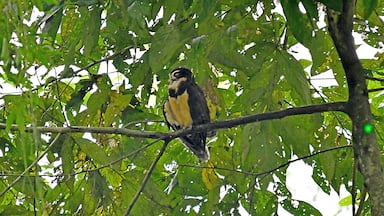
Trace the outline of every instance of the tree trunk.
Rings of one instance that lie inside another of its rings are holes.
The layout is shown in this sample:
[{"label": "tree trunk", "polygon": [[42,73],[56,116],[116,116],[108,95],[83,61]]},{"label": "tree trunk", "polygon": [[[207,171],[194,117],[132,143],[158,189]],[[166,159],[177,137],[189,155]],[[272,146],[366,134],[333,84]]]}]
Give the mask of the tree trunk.
[{"label": "tree trunk", "polygon": [[352,134],[354,153],[355,159],[364,178],[364,185],[369,193],[371,205],[371,211],[372,215],[384,215],[384,199],[382,199],[384,192],[384,176],[380,153],[376,137],[375,131],[365,131],[364,128],[373,125],[372,116],[368,99],[368,94],[365,77],[363,72],[363,68],[355,50],[354,40],[352,35],[353,23],[353,18],[355,10],[355,1],[347,0],[343,0],[343,10],[341,14],[336,16],[328,9],[328,17],[329,31],[339,55],[345,72],[349,90],[349,95],[347,112],[352,121]]}]

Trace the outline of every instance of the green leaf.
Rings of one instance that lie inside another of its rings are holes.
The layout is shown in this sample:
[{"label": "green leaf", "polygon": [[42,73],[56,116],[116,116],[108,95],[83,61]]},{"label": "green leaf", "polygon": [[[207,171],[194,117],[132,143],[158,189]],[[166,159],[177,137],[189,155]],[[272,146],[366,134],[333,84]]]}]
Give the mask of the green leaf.
[{"label": "green leaf", "polygon": [[356,2],[356,14],[360,17],[364,19],[368,19],[372,13],[376,8],[378,4],[378,0],[360,0]]},{"label": "green leaf", "polygon": [[[316,119],[311,116],[293,116],[288,118],[284,118],[280,120],[274,120],[274,125],[282,139],[284,144],[286,145],[288,149],[292,149],[295,154],[299,156],[304,156],[309,154],[309,145],[311,144],[311,140],[313,140],[313,134],[318,128],[313,124]],[[321,122],[320,120],[316,122]]]},{"label": "green leaf", "polygon": [[299,204],[293,204],[292,200],[292,196],[288,189],[287,190],[286,186],[279,182],[280,183],[276,183],[277,185],[277,189],[275,189],[280,196],[285,198],[280,202],[280,203],[283,208],[294,215],[303,215],[320,216],[322,215],[318,210],[308,203],[304,201],[296,200],[295,201]]},{"label": "green leaf", "polygon": [[324,31],[326,30],[319,30],[312,39],[309,47],[309,51],[310,51],[313,63],[311,69],[311,74],[314,75],[323,72],[329,68],[330,61],[332,60],[330,56],[332,48],[333,48],[333,41],[332,43],[330,36]]},{"label": "green leaf", "polygon": [[[329,180],[327,179],[331,179],[334,177],[332,176],[327,174],[334,174],[328,170],[334,169],[331,171],[335,171],[335,164],[337,163],[330,162],[336,160],[332,157],[326,157],[325,153],[323,157],[320,157],[320,161],[323,161],[324,159],[327,160],[328,163],[322,163],[320,164],[316,163],[314,164],[312,177],[314,181],[318,184],[323,191],[329,195],[330,195],[331,190],[331,186]],[[329,171],[327,171],[322,171],[326,169]]]},{"label": "green leaf", "polygon": [[119,187],[121,184],[122,179],[121,175],[117,172],[111,169],[103,169],[99,172],[101,173],[103,177],[105,177],[108,182],[108,186],[109,185],[113,187]]},{"label": "green leaf", "polygon": [[76,7],[67,7],[65,11],[65,15],[62,19],[61,30],[61,35],[62,41],[66,42],[71,39],[74,35],[73,32],[77,30],[77,25],[79,25],[80,19],[80,14]]},{"label": "green leaf", "polygon": [[100,28],[101,26],[101,15],[102,9],[98,7],[92,9],[89,13],[89,17],[85,23],[83,31],[84,31],[83,36],[84,51],[84,55],[88,57],[92,56],[92,53],[94,50],[98,45]]},{"label": "green leaf", "polygon": [[168,22],[171,17],[173,14],[179,12],[176,10],[183,10],[183,2],[181,1],[165,1],[163,2],[164,12],[164,20]]},{"label": "green leaf", "polygon": [[[274,168],[278,165],[279,159],[277,155],[281,150],[281,144],[278,137],[273,133],[274,131],[271,123],[267,122],[260,122],[262,123],[251,124],[245,125],[243,129],[242,138],[240,145],[243,150],[241,157],[242,157],[242,166],[245,171],[254,172],[254,173],[263,172],[270,170]],[[267,176],[260,181],[260,186],[265,189],[268,185],[268,183],[272,180],[271,176]]]},{"label": "green leaf", "polygon": [[77,137],[76,142],[79,146],[83,152],[84,152],[98,164],[103,165],[108,163],[109,162],[109,158],[104,149],[95,143],[93,143],[84,139],[80,138],[78,138]]},{"label": "green leaf", "polygon": [[[62,145],[60,155],[61,155],[62,163],[63,174],[72,174],[74,169],[73,148],[73,141],[70,137],[66,136]],[[73,186],[75,179],[71,177],[68,177],[66,181],[65,181],[67,186],[71,189],[73,189]]]},{"label": "green leaf", "polygon": [[177,52],[183,44],[185,38],[181,37],[178,29],[176,29],[175,25],[165,25],[160,28],[155,34],[153,38],[149,52],[149,63],[153,71],[157,72],[158,71],[162,70],[164,66],[166,66],[172,57],[176,59],[179,53]]},{"label": "green leaf", "polygon": [[47,19],[45,23],[44,27],[42,31],[48,35],[50,38],[51,36],[52,44],[53,44],[56,38],[57,33],[63,17],[63,5],[58,5],[53,8],[51,14],[47,15]]},{"label": "green leaf", "polygon": [[292,206],[291,201],[287,199],[286,198],[283,202],[282,207],[289,212],[294,215],[311,216],[322,216],[321,212],[317,209],[308,203],[304,201],[298,201],[298,206]]},{"label": "green leaf", "polygon": [[311,0],[301,0],[301,2],[305,8],[309,21],[313,19],[318,21],[319,20],[318,15],[318,4],[315,2]]},{"label": "green leaf", "polygon": [[8,206],[5,210],[0,213],[3,215],[7,215],[11,216],[22,215],[28,215],[29,213],[29,211],[25,208],[21,206],[15,205],[13,206]]},{"label": "green leaf", "polygon": [[296,0],[282,0],[281,3],[283,7],[284,14],[286,15],[287,19],[288,25],[292,33],[298,41],[308,47],[309,43],[310,45],[312,31],[312,27],[311,20],[307,19],[309,18],[303,15],[300,11],[298,4],[299,2]]},{"label": "green leaf", "polygon": [[7,117],[6,126],[7,131],[11,128],[12,124],[17,124],[20,131],[23,133],[26,125],[27,119],[30,120],[30,118],[26,118],[29,116],[26,109],[30,105],[26,102],[30,100],[26,97],[25,96],[11,95],[7,95],[2,98],[6,101],[4,102],[6,103],[9,110]]},{"label": "green leaf", "polygon": [[[292,56],[284,52],[277,52],[277,61],[276,63],[279,68],[279,73],[287,79],[288,85],[295,91],[290,95],[294,97],[293,100],[298,101],[300,105],[308,104],[310,102],[311,98],[309,84],[306,77],[304,70],[299,62]],[[289,88],[284,88],[287,89]]]},{"label": "green leaf", "polygon": [[91,95],[88,100],[87,105],[87,110],[86,114],[89,116],[87,117],[92,119],[98,114],[100,114],[104,104],[108,101],[108,92],[104,91],[100,91]]},{"label": "green leaf", "polygon": [[119,94],[115,92],[111,92],[109,95],[110,100],[105,112],[104,117],[105,125],[111,125],[116,120],[116,116],[121,116],[122,111],[127,108],[130,104],[132,96],[133,95],[128,94],[122,95],[124,94]]},{"label": "green leaf", "polygon": [[179,168],[178,181],[178,185],[180,186],[172,191],[177,192],[182,192],[182,195],[183,194],[191,196],[206,195],[208,192],[202,180],[201,169],[191,168],[186,167],[182,168]]},{"label": "green leaf", "polygon": [[[352,205],[352,195],[348,195],[350,196],[347,196],[343,198],[339,201],[339,205],[345,207],[343,206],[348,206]],[[356,201],[358,202],[354,203],[358,205],[360,202],[360,195],[361,195],[359,191],[357,191],[356,197]]]},{"label": "green leaf", "polygon": [[[263,190],[259,190],[255,189],[253,194],[250,195],[254,198],[253,208],[249,213],[253,215],[275,215],[277,214],[278,204],[277,206],[278,200],[278,196],[275,194],[269,191]],[[246,202],[243,198],[241,203],[245,206],[247,206],[250,204]]]},{"label": "green leaf", "polygon": [[8,39],[4,37],[2,41],[2,47],[0,59],[1,58],[3,62],[4,60],[4,65],[7,67],[2,66],[2,68],[8,68],[7,72],[9,70],[11,65],[10,52],[10,44],[8,42],[9,39]]}]

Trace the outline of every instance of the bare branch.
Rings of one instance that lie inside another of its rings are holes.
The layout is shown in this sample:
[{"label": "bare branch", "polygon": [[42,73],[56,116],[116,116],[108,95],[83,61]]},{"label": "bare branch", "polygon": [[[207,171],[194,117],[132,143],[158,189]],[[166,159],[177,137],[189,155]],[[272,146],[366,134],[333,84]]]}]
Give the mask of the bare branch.
[{"label": "bare branch", "polygon": [[[227,120],[219,121],[207,124],[194,126],[192,129],[186,129],[168,133],[148,131],[136,130],[128,129],[124,128],[104,127],[71,126],[69,127],[25,127],[24,131],[29,132],[36,131],[42,133],[85,133],[118,134],[128,136],[144,138],[163,139],[167,138],[172,139],[192,133],[194,133],[209,130],[229,128],[241,125],[273,119],[279,119],[290,116],[335,111],[346,112],[347,108],[347,102],[336,102],[334,103],[328,103],[298,107],[290,108],[284,110],[245,116]],[[12,125],[9,129],[12,131],[18,131],[21,129],[16,125]],[[4,123],[0,123],[0,129],[6,129],[7,125]]]},{"label": "bare branch", "polygon": [[167,146],[169,142],[168,140],[165,140],[164,144],[159,153],[155,159],[152,163],[147,172],[142,182],[140,187],[137,191],[129,205],[124,214],[125,216],[129,215],[129,214],[134,206],[144,188],[152,173],[155,167],[165,151]]},{"label": "bare branch", "polygon": [[365,79],[375,81],[384,82],[384,78],[374,77],[369,76],[365,76]]},{"label": "bare branch", "polygon": [[[179,164],[179,166],[184,167],[201,168],[206,168],[225,171],[240,173],[240,174],[254,176],[256,177],[264,175],[269,174],[277,170],[290,165],[292,163],[302,160],[310,158],[314,156],[341,149],[348,148],[352,148],[352,145],[344,145],[342,146],[338,146],[321,150],[317,152],[301,157],[288,161],[276,167],[266,171],[259,173],[250,172],[244,171],[237,169],[228,168],[224,167],[200,166],[193,165],[189,164]],[[118,162],[137,153],[142,150],[152,145],[160,140],[156,140],[134,151],[129,154],[104,165],[102,165],[93,169],[86,170],[74,173],[64,174],[46,175],[42,174],[38,175],[18,174],[8,173],[1,173],[0,176],[10,176],[33,177],[37,177],[35,176],[44,177],[53,177],[70,176],[74,176],[83,173],[87,173],[100,170],[109,167]]]},{"label": "bare branch", "polygon": [[379,91],[383,91],[384,89],[384,87],[382,87],[378,88],[368,89],[368,93],[378,92]]},{"label": "bare branch", "polygon": [[[87,70],[92,67],[103,62],[108,61],[113,59],[117,56],[122,54],[128,51],[128,50],[134,48],[131,46],[127,47],[125,47],[125,48],[113,54],[100,59],[89,64],[72,72],[74,74],[76,74],[80,72],[80,71]],[[49,82],[45,83],[45,85],[51,84],[51,83],[59,81],[62,78],[55,78],[57,79],[53,79]],[[37,90],[37,88],[35,89],[31,89],[33,90]]]},{"label": "bare branch", "polygon": [[233,169],[232,168],[218,167],[200,166],[185,164],[179,164],[179,166],[184,167],[201,168],[205,168],[225,171],[234,172],[246,175],[257,177],[273,173],[273,172],[278,170],[291,164],[298,161],[307,159],[313,157],[317,155],[323,154],[328,152],[346,148],[352,148],[352,145],[345,145],[341,146],[338,146],[321,150],[317,152],[301,157],[291,160],[288,161],[272,169],[257,173]]},{"label": "bare branch", "polygon": [[[68,127],[25,127],[25,132],[33,132],[34,130],[41,133],[63,133],[61,134],[70,133],[88,133],[111,134],[118,134],[135,137],[146,138],[159,138],[166,137],[168,133],[154,132],[149,131],[133,130],[124,128],[104,127],[97,127],[77,126],[72,126]],[[20,129],[18,125],[13,124],[8,130],[15,131],[19,131]],[[7,129],[7,125],[4,123],[0,123],[0,129]]]},{"label": "bare branch", "polygon": [[[146,131],[133,130],[124,128],[100,127],[73,126],[69,127],[25,127],[25,132],[55,133],[59,133],[55,139],[47,148],[37,160],[33,163],[10,184],[0,195],[0,197],[10,189],[21,177],[25,175],[28,170],[35,165],[57,140],[60,135],[64,133],[83,133],[87,132],[92,133],[97,133],[118,134],[136,137],[161,139],[165,141],[164,145],[159,154],[155,159],[149,169],[139,189],[127,209],[125,215],[129,214],[140,195],[157,163],[164,152],[169,141],[180,136],[192,133],[196,133],[202,131],[234,127],[240,125],[272,119],[280,119],[289,116],[306,114],[310,114],[329,111],[340,111],[345,112],[347,103],[345,102],[339,102],[335,103],[330,103],[315,105],[291,108],[285,110],[259,114],[251,115],[233,119],[221,121],[203,125],[199,125],[191,129],[175,131],[176,132],[165,133]],[[96,169],[101,169],[112,165],[125,158],[123,157]],[[10,130],[14,131],[18,131],[21,129],[16,125],[11,125]],[[7,125],[3,123],[0,123],[0,129],[7,129]],[[148,147],[151,144],[141,147],[144,148]]]}]

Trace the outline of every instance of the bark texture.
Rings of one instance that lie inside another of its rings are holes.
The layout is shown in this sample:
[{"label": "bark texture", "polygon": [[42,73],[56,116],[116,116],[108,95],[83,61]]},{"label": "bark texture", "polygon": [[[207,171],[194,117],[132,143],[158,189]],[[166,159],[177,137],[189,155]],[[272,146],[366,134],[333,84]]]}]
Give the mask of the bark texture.
[{"label": "bark texture", "polygon": [[353,17],[355,13],[355,0],[343,0],[343,9],[341,14],[335,15],[332,10],[328,10],[328,21],[329,31],[339,55],[345,72],[349,90],[349,97],[346,111],[351,118],[353,127],[352,130],[354,154],[360,171],[364,178],[364,184],[369,194],[371,206],[371,211],[372,215],[384,215],[384,199],[382,198],[384,194],[384,176],[382,163],[375,132],[370,133],[364,132],[364,126],[368,124],[373,125],[372,116],[368,99],[368,93],[362,65],[356,53],[354,41],[352,34],[353,26]]}]

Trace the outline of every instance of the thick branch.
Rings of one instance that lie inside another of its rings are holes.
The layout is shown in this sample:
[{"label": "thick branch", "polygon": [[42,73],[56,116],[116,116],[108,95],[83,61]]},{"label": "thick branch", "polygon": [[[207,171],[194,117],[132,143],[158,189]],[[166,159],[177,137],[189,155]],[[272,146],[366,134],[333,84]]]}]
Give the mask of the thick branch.
[{"label": "thick branch", "polygon": [[[157,132],[137,130],[128,129],[124,128],[102,127],[70,126],[72,127],[25,127],[25,132],[31,132],[36,131],[42,133],[87,133],[118,134],[135,137],[159,139],[174,138],[188,134],[209,130],[229,128],[250,123],[274,119],[279,119],[290,116],[309,114],[333,111],[347,112],[346,102],[336,102],[334,103],[328,103],[298,107],[290,108],[284,110],[252,115],[221,121],[219,121],[207,124],[195,126],[191,129],[182,130],[168,133]],[[12,131],[18,131],[21,129],[16,125],[12,125],[9,129]],[[0,122],[0,129],[7,129],[6,124]]]}]

